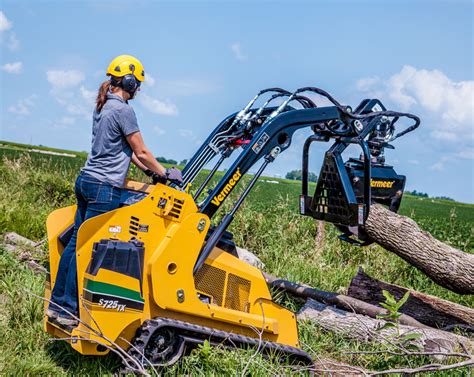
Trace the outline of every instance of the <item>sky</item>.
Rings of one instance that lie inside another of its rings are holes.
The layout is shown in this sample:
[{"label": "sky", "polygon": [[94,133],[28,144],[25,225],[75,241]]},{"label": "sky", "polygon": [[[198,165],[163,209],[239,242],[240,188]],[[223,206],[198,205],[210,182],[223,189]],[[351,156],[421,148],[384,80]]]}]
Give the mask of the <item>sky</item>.
[{"label": "sky", "polygon": [[[130,102],[136,113],[145,142],[155,155],[178,160],[189,159],[211,131],[226,116],[241,109],[260,89],[277,86],[290,90],[305,86],[317,86],[331,93],[342,103],[355,107],[363,98],[379,98],[389,109],[412,112],[422,119],[421,128],[393,142],[397,149],[386,151],[387,163],[394,165],[397,173],[407,176],[406,189],[427,192],[433,196],[448,196],[460,201],[474,203],[474,92],[473,1],[423,1],[409,0],[387,1],[175,1],[171,2],[107,0],[82,1],[2,0],[0,4],[0,139],[82,151],[90,150],[92,115],[96,93],[110,61],[119,54],[132,54],[144,63],[147,79],[136,99]],[[284,176],[287,171],[301,168],[302,143],[311,132],[302,131],[294,135],[292,146],[265,171],[270,175]],[[319,143],[311,153],[310,168],[318,174],[324,151],[330,146]]]}]

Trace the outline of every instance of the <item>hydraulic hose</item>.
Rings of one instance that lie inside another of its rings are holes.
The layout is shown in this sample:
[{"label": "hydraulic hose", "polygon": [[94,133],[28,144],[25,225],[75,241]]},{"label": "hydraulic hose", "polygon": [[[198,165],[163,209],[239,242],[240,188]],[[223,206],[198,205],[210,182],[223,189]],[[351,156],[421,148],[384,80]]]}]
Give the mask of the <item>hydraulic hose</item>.
[{"label": "hydraulic hose", "polygon": [[342,105],[333,97],[327,92],[322,89],[315,87],[304,87],[297,90],[293,93],[295,95],[302,92],[309,91],[316,93],[328,99],[332,103],[345,115],[349,118],[356,120],[362,120],[380,116],[394,117],[395,118],[405,117],[413,120],[414,124],[408,127],[404,130],[396,134],[391,140],[394,140],[403,135],[414,130],[419,127],[420,123],[420,118],[412,114],[403,112],[389,111],[382,111],[359,115],[355,114],[348,110],[348,108]]}]

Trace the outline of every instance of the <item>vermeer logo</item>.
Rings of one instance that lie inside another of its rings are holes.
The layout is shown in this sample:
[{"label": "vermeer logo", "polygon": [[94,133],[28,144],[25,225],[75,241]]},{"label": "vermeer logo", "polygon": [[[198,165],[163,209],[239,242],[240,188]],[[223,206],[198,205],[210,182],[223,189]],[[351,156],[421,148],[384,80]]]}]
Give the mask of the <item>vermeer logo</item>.
[{"label": "vermeer logo", "polygon": [[371,187],[378,188],[392,188],[392,187],[395,182],[396,181],[378,181],[371,179]]},{"label": "vermeer logo", "polygon": [[232,177],[219,194],[214,197],[211,201],[214,205],[219,206],[226,197],[237,183],[240,180],[241,176],[240,168],[237,168],[236,172],[234,173]]}]

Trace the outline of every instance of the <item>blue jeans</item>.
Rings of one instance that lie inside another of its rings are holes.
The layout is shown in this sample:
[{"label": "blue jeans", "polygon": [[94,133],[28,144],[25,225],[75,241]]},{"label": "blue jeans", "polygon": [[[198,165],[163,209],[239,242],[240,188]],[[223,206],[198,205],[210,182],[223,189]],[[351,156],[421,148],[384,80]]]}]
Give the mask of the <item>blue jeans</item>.
[{"label": "blue jeans", "polygon": [[[76,248],[77,234],[80,227],[85,220],[115,209],[119,207],[120,203],[121,189],[100,181],[84,173],[80,173],[75,184],[75,193],[77,200],[77,210],[75,216],[74,230],[71,238],[64,250],[61,256],[54,286],[51,297],[51,301],[78,317],[78,296],[77,279]],[[50,304],[49,309],[58,312],[60,316],[68,317],[70,315],[64,310],[55,305]]]}]

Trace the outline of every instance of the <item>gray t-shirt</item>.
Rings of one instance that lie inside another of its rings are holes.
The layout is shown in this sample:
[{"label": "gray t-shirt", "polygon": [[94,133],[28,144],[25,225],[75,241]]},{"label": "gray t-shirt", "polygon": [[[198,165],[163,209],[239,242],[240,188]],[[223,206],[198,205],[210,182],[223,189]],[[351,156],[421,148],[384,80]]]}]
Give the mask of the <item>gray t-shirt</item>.
[{"label": "gray t-shirt", "polygon": [[108,183],[114,186],[123,186],[131,161],[132,150],[126,139],[127,136],[139,130],[136,116],[131,106],[119,96],[109,92],[107,95],[107,100],[100,113],[95,110],[93,116],[93,125],[92,150],[82,171],[87,174],[103,182]]}]

